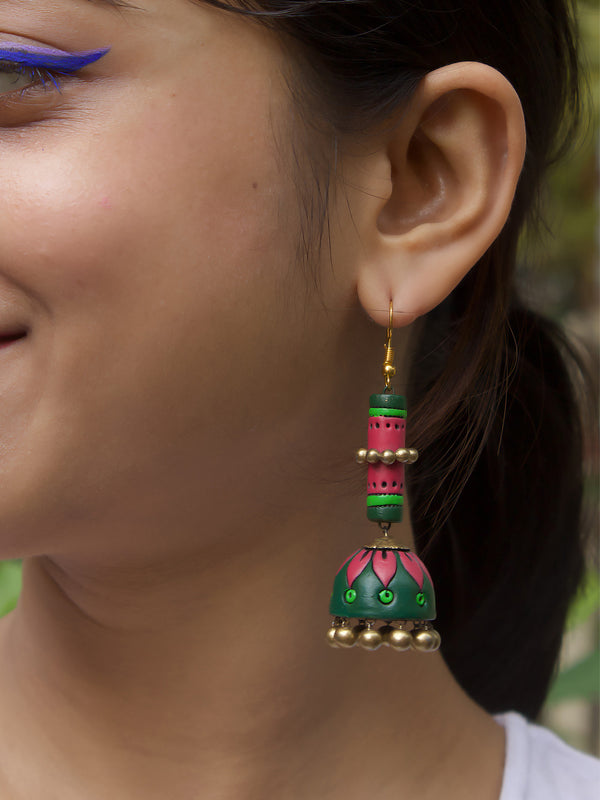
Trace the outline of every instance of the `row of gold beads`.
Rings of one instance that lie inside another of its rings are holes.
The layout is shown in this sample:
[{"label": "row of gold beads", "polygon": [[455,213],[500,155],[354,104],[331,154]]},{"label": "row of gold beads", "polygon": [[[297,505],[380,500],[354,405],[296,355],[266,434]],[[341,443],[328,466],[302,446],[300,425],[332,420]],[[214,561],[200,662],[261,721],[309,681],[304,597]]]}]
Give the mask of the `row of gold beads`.
[{"label": "row of gold beads", "polygon": [[349,648],[357,645],[366,650],[373,651],[378,649],[381,645],[386,645],[398,651],[406,651],[412,649],[422,652],[433,652],[439,648],[441,641],[440,635],[429,623],[424,623],[422,627],[416,628],[412,631],[387,625],[375,630],[373,621],[361,621],[354,626],[350,626],[347,622],[334,624],[328,629],[327,636],[329,644],[333,647]]},{"label": "row of gold beads", "polygon": [[415,462],[418,458],[418,451],[413,448],[400,448],[395,451],[391,450],[384,450],[383,452],[373,449],[360,448],[356,452],[356,461],[360,464],[368,463],[373,464],[379,462],[390,465],[396,462],[401,462],[411,464]]}]

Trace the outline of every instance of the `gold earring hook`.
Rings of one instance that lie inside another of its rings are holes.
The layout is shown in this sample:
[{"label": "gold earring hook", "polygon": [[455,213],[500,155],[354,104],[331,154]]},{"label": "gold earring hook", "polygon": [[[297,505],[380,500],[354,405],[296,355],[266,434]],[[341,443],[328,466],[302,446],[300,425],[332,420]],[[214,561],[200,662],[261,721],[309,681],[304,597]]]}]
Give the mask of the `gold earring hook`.
[{"label": "gold earring hook", "polygon": [[385,387],[384,391],[389,393],[393,392],[391,385],[391,380],[394,376],[396,372],[394,365],[394,349],[392,345],[393,319],[393,300],[390,298],[389,311],[389,319],[386,334],[385,354],[382,372],[385,380]]}]

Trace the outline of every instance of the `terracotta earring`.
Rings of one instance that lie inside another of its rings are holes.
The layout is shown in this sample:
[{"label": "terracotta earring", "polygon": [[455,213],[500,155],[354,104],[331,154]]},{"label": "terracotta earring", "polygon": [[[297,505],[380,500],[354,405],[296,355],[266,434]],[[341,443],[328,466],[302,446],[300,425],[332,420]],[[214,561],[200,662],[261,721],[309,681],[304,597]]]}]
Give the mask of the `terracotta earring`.
[{"label": "terracotta earring", "polygon": [[433,652],[440,647],[441,638],[430,622],[436,618],[435,594],[431,576],[422,561],[410,549],[396,545],[389,532],[392,523],[401,522],[403,513],[404,465],[414,463],[418,457],[417,450],[405,447],[406,399],[394,393],[390,382],[395,373],[392,342],[393,306],[390,300],[389,314],[383,371],[385,387],[382,393],[370,395],[369,410],[368,447],[356,451],[356,462],[368,465],[367,490],[367,518],[380,526],[379,534],[371,544],[361,548],[344,561],[335,578],[329,612],[335,617],[326,637],[333,647],[350,648],[356,644],[365,650],[375,650],[385,644],[398,651],[416,650],[422,652]]}]

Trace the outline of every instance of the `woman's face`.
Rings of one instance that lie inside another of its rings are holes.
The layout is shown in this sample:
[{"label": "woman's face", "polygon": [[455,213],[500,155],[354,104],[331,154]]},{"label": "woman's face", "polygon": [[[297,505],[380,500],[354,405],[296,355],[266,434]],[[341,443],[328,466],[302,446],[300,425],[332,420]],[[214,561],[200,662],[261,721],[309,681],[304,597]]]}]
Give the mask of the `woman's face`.
[{"label": "woman's face", "polygon": [[[304,295],[306,277],[294,263],[299,232],[294,180],[280,146],[291,116],[282,74],[285,57],[273,36],[246,20],[183,0],[140,0],[138,10],[116,9],[99,0],[1,0],[0,42],[80,52],[109,47],[109,52],[54,88],[51,82],[0,98],[0,333],[27,330],[27,336],[0,350],[0,558],[94,546],[76,535],[82,524],[111,534],[120,547],[136,547],[133,530],[198,525],[198,519],[235,522],[265,490],[264,465],[286,442],[295,443],[304,420],[318,408],[318,386],[328,348],[314,349],[325,322],[316,312],[308,337],[306,319],[292,311]],[[286,468],[283,462],[269,494],[276,507],[287,499]]]}]

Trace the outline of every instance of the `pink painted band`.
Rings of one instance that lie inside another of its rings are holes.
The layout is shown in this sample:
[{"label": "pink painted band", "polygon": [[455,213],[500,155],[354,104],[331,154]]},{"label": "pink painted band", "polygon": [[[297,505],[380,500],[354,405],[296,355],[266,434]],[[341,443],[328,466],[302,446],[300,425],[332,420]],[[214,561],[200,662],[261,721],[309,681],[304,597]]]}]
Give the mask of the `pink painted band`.
[{"label": "pink painted band", "polygon": [[404,464],[399,462],[389,465],[379,463],[369,465],[367,473],[367,490],[369,494],[404,494]]},{"label": "pink painted band", "polygon": [[375,449],[381,452],[387,449],[393,451],[405,447],[406,429],[406,419],[397,417],[381,417],[370,417],[368,428],[368,449]]}]

